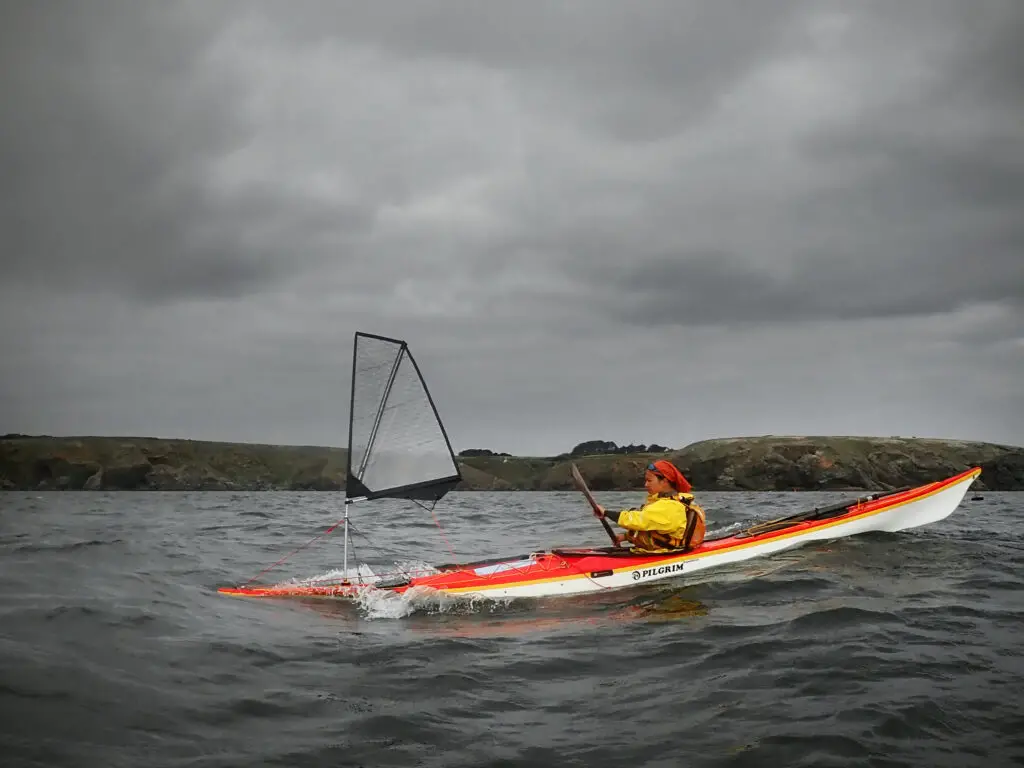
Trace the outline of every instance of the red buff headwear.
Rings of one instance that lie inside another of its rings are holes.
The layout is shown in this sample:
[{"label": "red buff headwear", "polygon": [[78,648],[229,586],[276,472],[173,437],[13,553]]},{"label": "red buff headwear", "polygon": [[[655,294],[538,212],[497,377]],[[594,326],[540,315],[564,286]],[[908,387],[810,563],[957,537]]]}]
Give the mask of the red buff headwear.
[{"label": "red buff headwear", "polygon": [[652,471],[660,475],[674,487],[678,492],[687,493],[691,492],[691,485],[679,469],[670,462],[666,460],[659,460],[648,466],[648,470]]}]

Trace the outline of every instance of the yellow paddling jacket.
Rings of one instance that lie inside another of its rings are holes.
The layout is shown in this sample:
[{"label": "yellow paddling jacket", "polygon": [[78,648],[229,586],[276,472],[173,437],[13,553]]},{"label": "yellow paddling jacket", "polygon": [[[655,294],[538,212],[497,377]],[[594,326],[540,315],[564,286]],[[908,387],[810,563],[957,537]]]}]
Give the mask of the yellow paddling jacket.
[{"label": "yellow paddling jacket", "polygon": [[704,510],[694,502],[694,495],[687,493],[658,495],[649,494],[642,509],[630,509],[607,513],[619,526],[626,529],[626,538],[632,542],[635,548],[647,551],[659,551],[697,547],[703,541],[706,527],[706,516]]}]

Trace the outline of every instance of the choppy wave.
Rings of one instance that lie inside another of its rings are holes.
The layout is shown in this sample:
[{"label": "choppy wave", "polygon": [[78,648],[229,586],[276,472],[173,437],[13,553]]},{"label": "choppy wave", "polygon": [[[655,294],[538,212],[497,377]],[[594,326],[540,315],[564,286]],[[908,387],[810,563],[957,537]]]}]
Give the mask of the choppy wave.
[{"label": "choppy wave", "polygon": [[[940,524],[919,531],[824,542],[702,576],[590,595],[532,600],[457,598],[419,589],[400,595],[367,591],[356,600],[244,600],[217,595],[216,584],[241,582],[323,531],[337,511],[328,496],[235,493],[211,499],[201,494],[110,495],[99,509],[89,494],[8,494],[0,531],[0,747],[6,765],[385,766],[767,766],[996,766],[1024,764],[1019,695],[1024,688],[1021,595],[1024,585],[1023,494],[989,493]],[[418,519],[423,511],[390,503],[358,523],[375,541],[362,575],[425,571],[442,559],[491,557],[564,544],[604,543],[604,533],[573,494],[515,494],[516,515],[501,514],[502,494],[457,494],[441,518],[445,535]],[[716,532],[804,507],[805,495],[734,493],[702,496]],[[288,558],[266,576],[281,583],[329,583],[343,576],[341,538],[328,537]],[[608,494],[609,503],[636,501],[633,496]]]},{"label": "choppy wave", "polygon": [[97,539],[77,541],[61,542],[44,542],[23,544],[14,548],[15,551],[28,553],[39,552],[70,552],[78,549],[92,547],[99,547],[123,543],[123,539],[118,538],[112,539]]}]

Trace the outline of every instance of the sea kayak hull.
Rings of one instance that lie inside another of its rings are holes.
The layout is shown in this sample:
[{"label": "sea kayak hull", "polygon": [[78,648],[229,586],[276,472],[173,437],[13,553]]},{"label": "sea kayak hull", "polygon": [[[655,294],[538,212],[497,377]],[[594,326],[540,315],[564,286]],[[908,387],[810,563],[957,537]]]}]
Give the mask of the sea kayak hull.
[{"label": "sea kayak hull", "polygon": [[385,577],[366,584],[337,583],[289,584],[220,588],[222,594],[248,597],[353,598],[369,590],[402,593],[412,590],[433,590],[445,594],[497,598],[527,598],[579,594],[623,588],[680,577],[765,556],[815,541],[832,540],[874,531],[895,532],[927,525],[948,517],[956,509],[981,470],[976,467],[944,480],[869,500],[860,500],[815,517],[813,513],[794,516],[772,525],[761,524],[733,535],[706,541],[689,552],[638,553],[610,547],[553,550],[460,565],[441,566],[436,572],[412,577]]}]

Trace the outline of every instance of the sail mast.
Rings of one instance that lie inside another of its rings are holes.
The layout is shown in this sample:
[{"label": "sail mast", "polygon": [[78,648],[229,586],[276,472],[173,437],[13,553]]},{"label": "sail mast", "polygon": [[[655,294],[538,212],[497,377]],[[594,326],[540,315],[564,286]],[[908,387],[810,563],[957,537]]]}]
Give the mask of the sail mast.
[{"label": "sail mast", "polygon": [[344,524],[344,573],[348,576],[349,506],[355,501],[390,497],[437,501],[458,484],[462,477],[445,428],[418,366],[405,341],[356,331],[353,346]]},{"label": "sail mast", "polygon": [[358,348],[358,332],[353,338],[352,358],[350,388],[350,400],[348,434],[348,442],[346,456],[346,474],[344,508],[344,543],[343,566],[343,578],[348,579],[349,522],[349,505],[351,482],[351,465],[353,430],[353,423],[355,396],[355,389]]},{"label": "sail mast", "polygon": [[[369,460],[383,413],[388,394],[393,384],[405,346],[403,342],[402,348],[395,360],[386,386],[382,394],[368,444],[358,471],[359,477],[364,474]],[[349,521],[349,480],[347,476],[344,512],[344,540],[343,573],[344,578],[348,579]],[[351,474],[351,444],[353,428],[353,409],[355,390],[355,374],[356,370],[355,359],[358,340],[358,334],[353,343],[353,378],[349,417],[349,450],[348,473]]]}]

